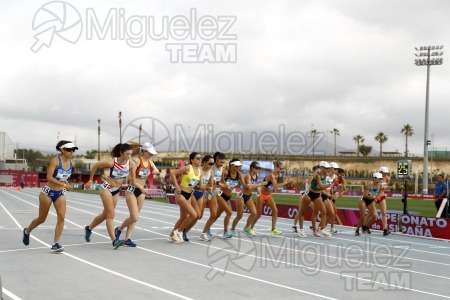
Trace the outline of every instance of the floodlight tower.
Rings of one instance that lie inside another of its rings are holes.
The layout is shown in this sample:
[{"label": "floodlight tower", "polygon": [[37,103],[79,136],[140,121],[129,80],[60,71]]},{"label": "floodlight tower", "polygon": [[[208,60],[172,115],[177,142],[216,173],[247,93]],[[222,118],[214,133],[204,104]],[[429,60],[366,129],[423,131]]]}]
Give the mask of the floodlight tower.
[{"label": "floodlight tower", "polygon": [[439,46],[422,46],[418,49],[416,46],[415,50],[418,52],[414,55],[416,56],[415,63],[418,66],[427,66],[427,73],[426,94],[425,117],[424,144],[423,172],[423,193],[424,195],[428,194],[428,147],[432,142],[428,140],[429,112],[429,93],[430,71],[430,65],[441,65],[443,62],[442,54],[443,55],[442,49],[445,46],[441,45]]}]

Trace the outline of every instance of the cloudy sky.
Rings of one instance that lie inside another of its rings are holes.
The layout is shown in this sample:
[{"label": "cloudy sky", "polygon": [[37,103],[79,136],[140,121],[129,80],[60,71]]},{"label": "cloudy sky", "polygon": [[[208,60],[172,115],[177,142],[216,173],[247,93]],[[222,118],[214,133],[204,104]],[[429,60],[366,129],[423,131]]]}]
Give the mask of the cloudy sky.
[{"label": "cloudy sky", "polygon": [[[450,2],[443,0],[364,1],[356,0],[321,1],[311,0],[295,1],[71,1],[55,3],[17,0],[1,2],[0,7],[0,103],[0,131],[4,131],[18,147],[48,151],[53,150],[58,139],[76,140],[81,152],[98,148],[97,124],[101,120],[101,149],[107,149],[119,141],[118,112],[122,112],[122,140],[137,139],[139,124],[143,127],[142,140],[151,140],[160,148],[183,148],[183,137],[205,136],[194,147],[211,152],[224,143],[231,143],[235,149],[250,146],[260,152],[273,152],[275,145],[285,144],[283,151],[311,152],[302,145],[312,143],[307,133],[314,129],[321,132],[319,150],[327,151],[326,141],[333,142],[333,136],[328,132],[336,127],[341,132],[336,141],[341,148],[355,149],[354,135],[363,135],[366,144],[378,150],[380,145],[373,139],[378,132],[384,132],[389,139],[383,146],[384,151],[404,151],[404,137],[400,132],[405,124],[411,124],[415,133],[410,139],[410,153],[423,155],[426,78],[426,67],[414,66],[415,47],[430,45],[444,45],[444,53],[450,48]],[[450,63],[444,54],[444,65],[431,67],[429,136],[434,148],[446,150],[450,146],[448,96],[450,92]],[[193,62],[210,59],[210,63]]]}]

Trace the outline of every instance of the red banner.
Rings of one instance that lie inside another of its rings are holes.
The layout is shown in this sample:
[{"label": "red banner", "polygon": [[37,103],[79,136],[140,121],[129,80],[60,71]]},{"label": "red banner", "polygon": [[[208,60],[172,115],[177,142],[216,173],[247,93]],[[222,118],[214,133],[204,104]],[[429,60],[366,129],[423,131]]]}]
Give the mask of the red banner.
[{"label": "red banner", "polygon": [[0,170],[0,175],[9,175],[13,176],[13,186],[19,186],[23,178],[23,181],[24,187],[37,187],[38,183],[38,172],[30,171],[8,170]]}]

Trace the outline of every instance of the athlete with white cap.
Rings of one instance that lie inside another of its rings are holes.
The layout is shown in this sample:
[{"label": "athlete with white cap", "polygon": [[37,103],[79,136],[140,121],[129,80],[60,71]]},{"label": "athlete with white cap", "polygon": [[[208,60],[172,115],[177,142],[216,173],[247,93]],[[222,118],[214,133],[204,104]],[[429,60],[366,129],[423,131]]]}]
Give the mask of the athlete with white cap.
[{"label": "athlete with white cap", "polygon": [[[321,215],[320,228],[318,235],[329,237],[332,235],[325,230],[326,224],[326,209],[323,201],[321,197],[322,192],[326,196],[331,196],[325,190],[332,185],[330,184],[326,184],[326,177],[330,167],[329,163],[325,161],[322,161],[319,163],[320,171],[314,175],[310,185],[308,193],[303,196],[300,201],[299,205],[299,209],[298,216],[300,229],[299,236],[303,238],[307,237],[303,229],[304,216],[311,202],[313,202],[315,208],[319,211]],[[315,228],[315,220],[312,219],[313,224],[313,228]]]},{"label": "athlete with white cap", "polygon": [[381,173],[383,177],[381,181],[382,189],[383,187],[382,194],[378,200],[377,198],[376,204],[378,204],[381,212],[382,221],[383,229],[383,235],[386,236],[390,234],[391,234],[391,232],[388,228],[387,219],[387,208],[386,197],[384,192],[389,189],[389,181],[390,181],[388,168],[384,166],[383,166],[379,168],[379,173]]},{"label": "athlete with white cap", "polygon": [[[381,181],[383,177],[381,173],[377,172],[372,174],[373,180],[366,184],[363,196],[359,199],[359,210],[360,214],[359,221],[356,228],[355,235],[360,236],[359,228],[362,227],[362,231],[367,234],[371,234],[370,227],[376,219],[377,215],[375,204],[375,201],[381,197],[383,191]],[[367,216],[365,215],[366,207],[369,211]]]},{"label": "athlete with white cap", "polygon": [[31,231],[41,224],[46,221],[51,204],[54,206],[57,214],[57,222],[54,235],[54,242],[51,248],[52,252],[60,252],[64,251],[64,247],[59,242],[63,230],[66,210],[66,191],[72,190],[73,186],[68,181],[73,168],[72,159],[74,152],[79,149],[72,142],[63,140],[58,142],[56,148],[60,153],[59,155],[51,160],[47,172],[47,184],[43,188],[39,195],[39,215],[27,226],[29,227],[23,229],[23,243],[28,246]]}]

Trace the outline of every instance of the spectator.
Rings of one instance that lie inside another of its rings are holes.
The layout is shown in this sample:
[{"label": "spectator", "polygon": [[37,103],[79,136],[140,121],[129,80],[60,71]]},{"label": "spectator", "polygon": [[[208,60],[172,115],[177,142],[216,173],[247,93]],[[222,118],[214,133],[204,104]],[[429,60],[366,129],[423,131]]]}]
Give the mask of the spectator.
[{"label": "spectator", "polygon": [[24,175],[22,175],[21,178],[20,186],[23,190],[25,184]]},{"label": "spectator", "polygon": [[[435,185],[434,197],[435,205],[438,212],[440,210],[439,209],[443,201],[443,200],[447,195],[447,186],[445,182],[443,180],[443,174],[441,174],[437,176],[438,181]],[[447,207],[448,203],[447,203],[440,217],[445,218],[447,217]]]}]

